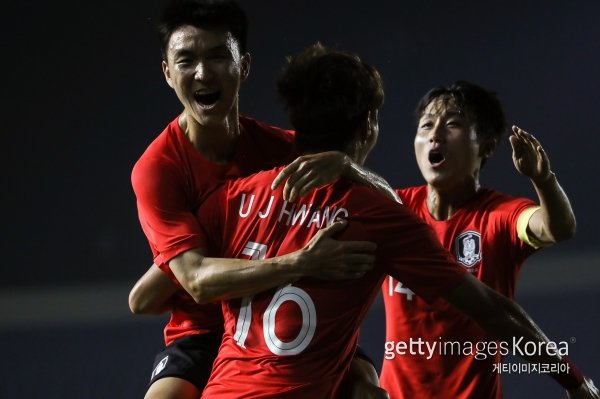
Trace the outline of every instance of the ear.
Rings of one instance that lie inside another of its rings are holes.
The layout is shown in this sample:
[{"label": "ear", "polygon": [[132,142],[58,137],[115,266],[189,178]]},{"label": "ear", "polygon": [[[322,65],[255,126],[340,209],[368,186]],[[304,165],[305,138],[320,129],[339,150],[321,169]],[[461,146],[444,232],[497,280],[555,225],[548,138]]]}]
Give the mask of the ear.
[{"label": "ear", "polygon": [[480,146],[480,156],[483,158],[490,158],[495,152],[498,147],[499,143],[499,142],[498,138],[494,137],[489,137],[487,138],[482,140],[482,142]]},{"label": "ear", "polygon": [[172,88],[173,88],[173,86],[170,74],[170,70],[168,65],[166,61],[162,61],[162,65],[161,63],[163,73],[165,77],[165,79],[168,85]]},{"label": "ear", "polygon": [[245,53],[241,58],[241,81],[245,81],[249,75],[250,71],[251,57],[249,53]]},{"label": "ear", "polygon": [[362,144],[368,142],[369,138],[370,138],[372,129],[371,128],[371,115],[370,110],[359,124],[356,134],[357,134],[357,142]]}]

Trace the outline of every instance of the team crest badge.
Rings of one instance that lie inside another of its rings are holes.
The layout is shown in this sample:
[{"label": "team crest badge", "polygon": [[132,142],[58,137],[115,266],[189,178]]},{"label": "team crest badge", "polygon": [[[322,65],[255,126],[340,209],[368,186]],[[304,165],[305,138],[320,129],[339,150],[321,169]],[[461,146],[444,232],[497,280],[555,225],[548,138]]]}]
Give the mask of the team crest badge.
[{"label": "team crest badge", "polygon": [[459,235],[455,240],[455,246],[456,260],[465,266],[471,271],[475,264],[481,260],[481,237],[480,233],[473,231],[466,231]]}]

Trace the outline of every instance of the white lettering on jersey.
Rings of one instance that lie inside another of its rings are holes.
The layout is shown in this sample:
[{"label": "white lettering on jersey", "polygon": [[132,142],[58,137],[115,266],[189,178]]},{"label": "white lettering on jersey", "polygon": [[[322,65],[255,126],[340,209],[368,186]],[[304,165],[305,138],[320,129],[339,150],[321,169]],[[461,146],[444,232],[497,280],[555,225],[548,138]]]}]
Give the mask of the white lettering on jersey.
[{"label": "white lettering on jersey", "polygon": [[[308,293],[300,288],[289,284],[279,289],[274,295],[263,316],[263,333],[266,345],[272,353],[281,356],[297,355],[303,351],[310,343],[314,337],[317,321],[316,309],[314,303]],[[302,326],[296,338],[288,342],[281,341],[277,336],[275,331],[276,315],[279,307],[287,301],[292,301],[298,305],[302,314]]]},{"label": "white lettering on jersey", "polygon": [[[253,296],[250,296],[242,298],[235,332],[233,338],[238,345],[245,348],[244,344],[249,332],[252,312],[251,305]],[[253,260],[260,259],[264,259],[266,256],[267,246],[259,243],[248,241],[244,249],[242,250],[242,254],[248,256]]]},{"label": "white lettering on jersey", "polygon": [[298,219],[302,218],[298,224],[303,224],[310,211],[310,209],[312,206],[312,204],[308,205],[308,208],[305,204],[300,207],[300,209],[295,212],[293,217],[292,220],[292,225],[297,225]]},{"label": "white lettering on jersey", "polygon": [[283,215],[286,214],[288,215],[287,221],[285,222],[286,226],[289,226],[292,214],[295,208],[295,204],[292,204],[291,208],[288,212],[287,208],[288,202],[284,201],[283,205],[280,211],[278,218],[278,222],[281,222]]},{"label": "white lettering on jersey", "polygon": [[253,193],[250,197],[250,200],[246,212],[243,212],[244,203],[246,198],[246,194],[244,193],[243,192],[241,199],[239,214],[241,218],[246,218],[249,214],[251,210],[255,195]]},{"label": "white lettering on jersey", "polygon": [[273,204],[274,196],[271,196],[268,204],[267,209],[264,213],[260,211],[258,212],[258,216],[263,219],[264,219],[269,215],[272,204]]},{"label": "white lettering on jersey", "polygon": [[[348,217],[349,213],[347,209],[342,207],[339,208],[326,206],[319,208],[314,207],[313,204],[295,204],[284,201],[279,211],[277,220],[280,224],[282,222],[287,226],[291,226],[302,225],[308,228],[314,227],[321,228],[329,226],[339,219],[344,219]],[[255,194],[250,194],[242,193],[240,201],[239,214],[241,218],[255,217],[252,212],[255,199]],[[266,219],[270,214],[275,202],[275,196],[270,196],[266,209],[256,212],[257,216],[262,219]]]},{"label": "white lettering on jersey", "polygon": [[393,296],[395,292],[396,293],[402,294],[406,295],[407,300],[412,301],[415,294],[412,290],[408,288],[403,286],[403,285],[399,280],[395,286],[394,285],[394,281],[393,277],[389,276],[388,277],[388,296]]}]

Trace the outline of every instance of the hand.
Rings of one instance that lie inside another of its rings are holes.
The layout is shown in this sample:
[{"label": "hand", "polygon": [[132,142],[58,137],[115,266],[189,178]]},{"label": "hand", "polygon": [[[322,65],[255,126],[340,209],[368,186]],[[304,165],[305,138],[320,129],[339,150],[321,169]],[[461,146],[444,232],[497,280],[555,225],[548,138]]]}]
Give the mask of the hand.
[{"label": "hand", "polygon": [[542,183],[548,179],[553,175],[550,168],[550,162],[548,157],[541,145],[535,137],[516,126],[512,126],[513,133],[509,138],[513,151],[512,157],[516,169],[522,174],[528,177],[536,184]]},{"label": "hand", "polygon": [[272,183],[272,189],[276,188],[285,180],[283,196],[286,201],[294,201],[295,199],[304,195],[310,190],[335,181],[340,177],[351,162],[350,158],[346,154],[336,151],[329,151],[320,153],[300,156],[281,171]]},{"label": "hand", "polygon": [[375,256],[368,253],[373,251],[377,248],[374,243],[366,241],[343,241],[334,239],[331,237],[347,226],[347,221],[339,221],[326,228],[320,230],[300,252],[300,265],[304,276],[309,276],[325,280],[337,280],[357,278],[361,277],[367,272],[372,269],[375,260]]},{"label": "hand", "polygon": [[570,399],[600,399],[600,394],[598,390],[595,386],[592,380],[586,377],[584,381],[580,387],[576,389],[567,391],[567,397]]}]

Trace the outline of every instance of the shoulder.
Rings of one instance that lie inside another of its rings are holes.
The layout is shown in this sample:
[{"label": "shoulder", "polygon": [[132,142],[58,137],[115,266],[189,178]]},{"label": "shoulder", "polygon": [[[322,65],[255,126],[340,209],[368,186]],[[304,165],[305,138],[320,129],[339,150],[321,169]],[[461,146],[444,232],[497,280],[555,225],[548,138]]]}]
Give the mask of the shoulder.
[{"label": "shoulder", "polygon": [[264,141],[278,141],[284,143],[293,144],[295,132],[292,130],[285,129],[270,125],[250,117],[239,115],[239,124],[244,128],[247,134],[252,137]]},{"label": "shoulder", "polygon": [[[264,171],[260,171],[246,177],[226,181],[223,186],[231,195],[235,195],[235,193],[251,191],[253,192],[262,191],[271,191],[271,184],[277,175],[285,166],[281,166]],[[277,188],[281,190],[281,187]]]},{"label": "shoulder", "polygon": [[131,178],[134,189],[154,183],[162,178],[173,178],[178,168],[177,163],[176,149],[177,145],[177,119],[175,119],[152,141],[134,165],[131,174]]},{"label": "shoulder", "polygon": [[395,190],[404,205],[412,209],[416,208],[423,203],[426,198],[427,194],[427,185],[420,185],[422,186],[405,187],[407,188],[395,189]]},{"label": "shoulder", "polygon": [[516,197],[494,190],[486,188],[482,188],[474,204],[476,207],[485,209],[490,212],[507,213],[519,213],[525,209],[536,205],[536,203],[530,199],[521,197]]}]

